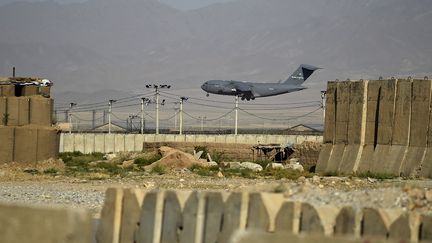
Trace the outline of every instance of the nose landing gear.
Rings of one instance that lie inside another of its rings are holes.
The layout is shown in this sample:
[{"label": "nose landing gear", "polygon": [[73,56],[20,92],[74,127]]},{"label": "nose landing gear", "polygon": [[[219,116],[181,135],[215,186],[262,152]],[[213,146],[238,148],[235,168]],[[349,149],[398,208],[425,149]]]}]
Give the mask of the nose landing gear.
[{"label": "nose landing gear", "polygon": [[209,97],[209,93],[208,94],[207,92],[206,97]]}]

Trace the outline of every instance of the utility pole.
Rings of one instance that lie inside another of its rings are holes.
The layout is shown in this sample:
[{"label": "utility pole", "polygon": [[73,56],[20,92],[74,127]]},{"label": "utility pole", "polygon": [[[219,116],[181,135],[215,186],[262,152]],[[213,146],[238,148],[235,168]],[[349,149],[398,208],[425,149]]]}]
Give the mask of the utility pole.
[{"label": "utility pole", "polygon": [[112,106],[113,103],[117,101],[115,100],[109,100],[109,104],[108,117],[108,133],[111,134],[111,124],[112,126],[111,122]]},{"label": "utility pole", "polygon": [[104,108],[103,113],[103,119],[102,124],[105,125],[106,124],[107,112]]},{"label": "utility pole", "polygon": [[77,105],[76,103],[70,103],[69,106],[68,114],[69,122],[69,129],[70,127],[69,131],[70,135],[72,132],[73,125],[72,122],[72,114],[71,112],[73,107]]},{"label": "utility pole", "polygon": [[179,131],[179,135],[182,135],[183,133],[183,105],[184,101],[186,101],[189,99],[186,97],[181,97],[180,100],[180,120]]},{"label": "utility pole", "polygon": [[171,85],[164,85],[166,84],[159,85],[153,84],[155,85],[146,85],[146,88],[154,88],[155,92],[156,100],[156,135],[160,134],[159,133],[159,100],[160,96],[159,89],[163,88],[167,88],[167,89],[171,88]]},{"label": "utility pole", "polygon": [[174,108],[175,113],[174,128],[176,131],[177,129],[177,117],[179,112],[179,108]]},{"label": "utility pole", "polygon": [[94,130],[96,126],[96,123],[95,125],[96,119],[95,121],[96,117],[96,110],[93,110],[92,113],[92,130]]},{"label": "utility pole", "polygon": [[140,119],[141,117],[140,126],[141,134],[144,134],[144,128],[145,126],[144,121],[145,123],[144,118],[144,105],[148,105],[150,102],[151,101],[147,98],[141,98],[141,115]]},{"label": "utility pole", "polygon": [[66,112],[65,113],[64,122],[68,122],[69,116],[69,109],[64,111]]},{"label": "utility pole", "polygon": [[206,118],[206,116],[202,116],[198,117],[201,119],[201,132],[205,131],[204,130],[204,122]]},{"label": "utility pole", "polygon": [[235,135],[238,135],[238,116],[239,100],[239,96],[236,96],[235,99]]},{"label": "utility pole", "polygon": [[133,132],[133,121],[134,119],[140,117],[136,115],[130,115],[129,118],[129,124],[128,124],[130,129],[128,130],[131,132]]},{"label": "utility pole", "polygon": [[325,118],[326,102],[326,91],[324,90],[325,91],[321,91],[322,105],[321,103],[323,111],[323,117],[325,122]]}]

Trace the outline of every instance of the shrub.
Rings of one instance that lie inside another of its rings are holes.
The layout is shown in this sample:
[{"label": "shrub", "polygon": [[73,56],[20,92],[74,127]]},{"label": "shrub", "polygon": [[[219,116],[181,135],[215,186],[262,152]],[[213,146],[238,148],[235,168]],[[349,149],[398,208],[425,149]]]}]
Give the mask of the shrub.
[{"label": "shrub", "polygon": [[54,168],[50,168],[43,171],[44,174],[49,174],[53,175],[57,174],[58,170]]},{"label": "shrub", "polygon": [[205,167],[197,164],[193,164],[189,169],[194,173],[195,173],[201,176],[213,176],[219,171],[219,167],[215,166],[211,167]]},{"label": "shrub", "polygon": [[153,167],[151,171],[151,173],[158,174],[158,175],[162,175],[166,173],[166,168],[164,166],[160,165],[157,165]]},{"label": "shrub", "polygon": [[218,163],[220,163],[224,161],[225,157],[225,153],[222,151],[220,151],[214,150],[212,154],[211,155],[211,156],[213,160],[214,161]]},{"label": "shrub", "polygon": [[162,155],[158,154],[154,155],[153,157],[149,158],[142,158],[144,157],[137,158],[134,160],[134,164],[140,165],[143,166],[149,165],[161,159],[162,157]]},{"label": "shrub", "polygon": [[208,153],[209,152],[207,147],[205,146],[195,146],[194,149],[198,154],[199,151],[203,151],[203,154],[201,156],[202,158],[206,158]]}]

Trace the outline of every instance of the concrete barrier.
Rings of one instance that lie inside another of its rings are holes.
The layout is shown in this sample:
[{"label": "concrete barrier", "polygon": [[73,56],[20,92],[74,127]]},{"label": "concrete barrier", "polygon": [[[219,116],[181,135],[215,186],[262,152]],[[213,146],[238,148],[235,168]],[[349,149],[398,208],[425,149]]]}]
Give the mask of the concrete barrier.
[{"label": "concrete barrier", "polygon": [[315,242],[326,243],[386,243],[396,243],[407,242],[405,241],[393,240],[375,239],[371,238],[361,239],[356,239],[352,237],[346,237],[339,236],[325,237],[318,235],[297,235],[285,233],[279,233],[275,234],[262,232],[250,231],[238,231],[231,242],[234,243],[261,243],[265,242],[278,243],[311,243]]},{"label": "concrete barrier", "polygon": [[0,207],[0,242],[9,243],[37,242],[52,243],[92,243],[92,227],[90,214],[81,210],[70,210],[58,208],[39,208],[27,206],[11,205],[2,204]]},{"label": "concrete barrier", "polygon": [[[322,151],[317,166],[317,172],[365,173],[369,172],[375,174],[389,174],[407,176],[417,176],[432,177],[432,153],[428,151],[432,143],[432,127],[431,96],[431,80],[392,80],[329,82],[327,104],[329,108],[326,113],[326,122],[332,122],[336,123],[336,129],[330,124],[325,124],[324,140],[327,144]],[[348,130],[347,142],[345,144],[345,124],[347,101],[349,95]],[[349,88],[349,92],[344,92]]]},{"label": "concrete barrier", "polygon": [[275,235],[288,233],[292,234],[325,236],[334,239],[341,237],[345,239],[385,239],[389,238],[395,241],[412,242],[429,239],[431,218],[426,216],[422,217],[412,212],[408,213],[400,209],[384,209],[366,208],[362,210],[356,210],[350,207],[341,208],[329,206],[316,206],[305,203],[287,201],[282,194],[266,193],[246,193],[171,191],[146,191],[133,189],[109,189],[103,209],[97,234],[98,242],[135,242],[139,243],[148,242],[156,243],[163,242],[200,242],[231,242],[237,230],[246,230],[256,232],[270,232]]},{"label": "concrete barrier", "polygon": [[264,139],[268,143],[273,143],[288,144],[294,142],[310,141],[317,142],[322,142],[322,136],[279,135],[208,135],[204,136],[188,135],[171,135],[137,134],[131,134],[127,135],[123,134],[111,134],[73,133],[75,134],[62,133],[60,138],[62,142],[60,148],[59,147],[60,152],[70,152],[77,151],[85,153],[89,153],[90,151],[106,153],[112,152],[137,151],[143,151],[143,142],[156,143],[160,142],[173,143],[180,141],[191,144],[199,144],[208,143],[208,141],[224,141],[222,144],[235,144],[253,145],[261,143]]}]

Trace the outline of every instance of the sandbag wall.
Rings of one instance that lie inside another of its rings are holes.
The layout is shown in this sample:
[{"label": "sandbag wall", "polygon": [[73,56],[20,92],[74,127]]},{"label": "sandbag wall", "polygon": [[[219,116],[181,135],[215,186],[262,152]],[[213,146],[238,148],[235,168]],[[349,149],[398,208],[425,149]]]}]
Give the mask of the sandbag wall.
[{"label": "sandbag wall", "polygon": [[[15,96],[15,90],[14,85],[0,85],[0,157],[0,163],[15,161],[18,162],[34,162],[58,157],[59,145],[59,134],[57,130],[52,127],[52,120],[53,100],[38,94],[37,90],[46,87],[28,86],[22,87],[22,94],[26,94],[30,96]],[[45,91],[49,93],[49,89]]]},{"label": "sandbag wall", "polygon": [[178,242],[221,243],[231,242],[231,238],[237,230],[247,230],[265,232],[299,234],[303,235],[348,236],[352,238],[368,238],[392,239],[396,242],[424,242],[432,240],[432,217],[405,211],[401,209],[383,209],[367,208],[357,209],[350,207],[316,206],[306,203],[288,201],[282,194],[237,192],[230,193],[226,192],[156,191],[148,191],[133,189],[108,189],[96,235],[96,239],[98,243],[110,242],[115,243],[156,243],[165,242],[174,243]]},{"label": "sandbag wall", "polygon": [[358,81],[329,82],[327,88],[326,113],[324,139],[324,146],[321,152],[317,166],[317,172],[362,173],[368,173],[389,174],[399,176],[420,176],[432,178],[432,119],[431,80],[392,80]]}]

